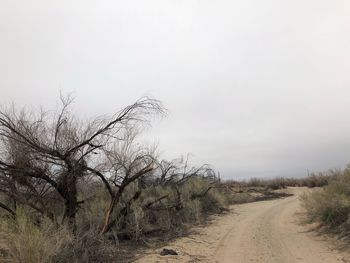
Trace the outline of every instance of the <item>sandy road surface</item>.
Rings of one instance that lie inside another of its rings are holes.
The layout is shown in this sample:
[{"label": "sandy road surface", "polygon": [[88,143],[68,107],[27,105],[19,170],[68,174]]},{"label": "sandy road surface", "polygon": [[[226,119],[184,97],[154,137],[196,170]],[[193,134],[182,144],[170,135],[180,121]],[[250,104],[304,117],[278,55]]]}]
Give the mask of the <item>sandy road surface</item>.
[{"label": "sandy road surface", "polygon": [[159,256],[160,249],[154,249],[145,256],[141,258],[136,262],[204,262],[243,263],[247,262],[276,263],[289,263],[300,262],[317,263],[350,262],[350,255],[346,249],[338,249],[342,246],[341,242],[322,236],[311,230],[311,226],[301,224],[299,196],[305,189],[295,188],[290,190],[296,195],[288,198],[253,203],[234,206],[232,212],[224,216],[215,218],[209,226],[195,229],[195,233],[187,237],[178,239],[165,247],[179,251],[179,256]]}]

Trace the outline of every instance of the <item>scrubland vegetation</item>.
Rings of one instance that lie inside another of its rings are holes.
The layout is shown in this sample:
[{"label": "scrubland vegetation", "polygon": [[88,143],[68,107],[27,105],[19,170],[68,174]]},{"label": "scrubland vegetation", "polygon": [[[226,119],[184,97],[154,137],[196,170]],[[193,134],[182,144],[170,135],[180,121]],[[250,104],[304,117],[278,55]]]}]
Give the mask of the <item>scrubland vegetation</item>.
[{"label": "scrubland vegetation", "polygon": [[[79,119],[71,113],[70,108],[73,101],[70,97],[61,97],[62,106],[56,111],[34,111],[27,109],[17,110],[14,106],[1,109],[0,117],[0,262],[123,262],[126,258],[121,247],[126,242],[146,243],[149,238],[156,237],[163,241],[184,234],[188,226],[194,223],[204,222],[208,215],[227,211],[228,205],[268,199],[285,196],[285,194],[271,191],[289,186],[324,186],[336,175],[313,175],[305,179],[285,179],[281,178],[270,180],[253,179],[247,182],[221,182],[215,171],[207,164],[197,167],[191,165],[188,157],[171,160],[163,160],[158,157],[156,148],[147,146],[139,139],[140,133],[153,116],[161,116],[165,114],[165,110],[159,101],[148,98],[142,98],[133,104],[124,108],[111,117],[100,117],[88,121]],[[345,171],[343,175],[324,190],[306,199],[305,203],[313,219],[318,219],[331,224],[347,224],[347,217],[341,217],[349,211],[347,187],[349,172]],[[336,193],[336,199],[332,201],[329,197]]]},{"label": "scrubland vegetation", "polygon": [[139,134],[152,117],[165,115],[165,110],[159,101],[149,98],[142,98],[133,104],[124,108],[111,117],[100,117],[88,121],[79,119],[71,113],[70,109],[73,99],[61,96],[61,108],[56,111],[34,111],[29,109],[1,108],[0,117],[0,260],[6,262],[116,262],[121,253],[119,243],[129,240],[143,243],[147,237],[157,236],[165,240],[182,234],[190,223],[205,221],[206,215],[223,212],[230,203],[243,201],[234,199],[230,188],[220,182],[215,172],[209,165],[191,166],[188,157],[168,161],[159,159],[156,148],[147,146],[139,140]]},{"label": "scrubland vegetation", "polygon": [[326,178],[332,178],[328,185],[323,188],[317,190],[303,196],[302,197],[302,203],[306,209],[309,220],[313,222],[319,222],[342,235],[349,236],[350,224],[350,167],[343,170],[334,171],[322,174]]},{"label": "scrubland vegetation", "polygon": [[312,173],[306,177],[300,178],[279,178],[267,179],[253,178],[248,181],[236,182],[239,185],[247,187],[264,187],[268,189],[281,189],[289,187],[307,187],[311,188],[316,187],[322,187],[328,185],[332,181],[338,177],[338,171],[330,171],[327,173]]}]

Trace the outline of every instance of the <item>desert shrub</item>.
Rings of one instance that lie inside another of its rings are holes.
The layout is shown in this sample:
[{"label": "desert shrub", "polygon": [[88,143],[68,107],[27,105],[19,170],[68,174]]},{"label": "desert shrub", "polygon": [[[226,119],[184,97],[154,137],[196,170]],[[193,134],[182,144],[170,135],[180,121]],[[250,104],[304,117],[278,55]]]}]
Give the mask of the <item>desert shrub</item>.
[{"label": "desert shrub", "polygon": [[91,185],[87,184],[84,187],[82,191],[81,200],[86,200],[81,206],[77,214],[77,228],[79,233],[83,233],[94,229],[101,224],[102,216],[108,203],[108,197],[106,193],[100,185],[93,183]]},{"label": "desert shrub", "polygon": [[334,228],[344,229],[350,229],[350,170],[345,170],[342,172],[337,171],[337,174],[328,185],[321,189],[316,190],[308,194],[302,195],[302,203],[305,208],[307,212],[308,218],[312,221],[317,221]]},{"label": "desert shrub", "polygon": [[116,258],[120,255],[116,240],[113,239],[113,235],[100,235],[97,228],[91,227],[89,229],[79,228],[74,236],[67,226],[58,226],[47,220],[38,221],[36,216],[25,210],[18,210],[16,219],[8,217],[0,217],[0,262],[31,263],[38,263],[55,262],[59,263],[84,262],[116,262]]},{"label": "desert shrub", "polygon": [[52,258],[52,262],[61,263],[68,263],[75,262],[73,263],[84,262],[115,262],[114,259],[118,254],[118,248],[114,240],[109,240],[104,236],[97,234],[98,230],[91,229],[88,231],[83,233],[79,233],[68,242],[66,242],[56,254]]},{"label": "desert shrub", "polygon": [[248,181],[246,182],[242,182],[238,183],[242,186],[247,187],[261,187],[274,190],[287,188],[285,187],[289,186],[293,186],[295,185],[290,185],[291,182],[287,179],[285,178],[281,178],[275,177],[277,178],[270,179],[252,178]]},{"label": "desert shrub", "polygon": [[227,197],[221,192],[216,189],[213,189],[207,193],[201,200],[201,202],[202,212],[211,214],[212,213],[218,213],[220,212],[222,207],[226,207],[229,203],[229,201]]},{"label": "desert shrub", "polygon": [[251,178],[246,184],[245,182],[245,186],[248,187],[257,187],[266,186],[266,180],[265,180],[258,178]]},{"label": "desert shrub", "polygon": [[192,200],[186,199],[188,200],[184,201],[184,208],[180,210],[178,214],[177,212],[177,216],[182,224],[188,222],[198,222],[202,221],[202,204],[199,199]]},{"label": "desert shrub", "polygon": [[53,258],[63,247],[67,243],[71,242],[71,236],[65,227],[57,227],[50,222],[45,220],[35,223],[28,213],[27,214],[24,210],[17,212],[16,220],[12,218],[1,218],[0,227],[0,257],[1,261],[6,262],[29,263],[51,262]]},{"label": "desert shrub", "polygon": [[282,178],[278,177],[270,179],[252,178],[247,181],[235,182],[233,181],[229,183],[232,185],[244,187],[261,187],[274,190],[283,189],[287,187],[300,187],[305,186],[310,188],[317,187],[321,187],[327,185],[337,177],[343,173],[339,170],[331,170],[327,172],[312,173],[308,176],[303,178]]},{"label": "desert shrub", "polygon": [[[232,193],[228,194],[219,187],[217,187],[217,182],[210,179],[195,176],[178,185],[168,184],[152,184],[149,186],[143,186],[139,182],[135,182],[129,185],[125,190],[121,198],[114,211],[113,219],[115,219],[112,231],[114,234],[114,238],[120,241],[127,239],[136,240],[141,240],[145,238],[149,235],[160,234],[166,238],[182,233],[189,223],[202,222],[209,214],[221,212],[223,208],[230,204]],[[96,228],[102,220],[101,216],[103,209],[108,201],[108,196],[101,190],[100,192],[96,191],[88,190],[86,196],[81,199],[86,198],[94,192],[94,197],[79,211],[78,228],[79,235]]]},{"label": "desert shrub", "polygon": [[282,189],[286,188],[288,184],[286,180],[287,179],[281,178],[277,178],[267,181],[267,187],[274,190],[281,189]]},{"label": "desert shrub", "polygon": [[220,212],[222,207],[225,207],[230,204],[230,195],[221,188],[214,185],[212,181],[201,178],[193,178],[182,188],[184,198],[186,202],[198,201],[199,202],[196,206],[198,210],[197,213],[205,214],[209,214],[216,213]]},{"label": "desert shrub", "polygon": [[[171,209],[165,209],[171,205],[169,198],[174,198],[174,192],[171,188],[163,186],[157,185],[159,186],[152,187],[148,189],[145,189],[141,197],[140,203],[145,207],[144,209],[145,226],[144,228],[149,230],[154,229],[154,225],[161,229],[168,231],[172,230],[172,213]],[[158,200],[163,197],[166,197],[156,203],[155,200]],[[149,204],[154,204],[147,207],[146,206]]]},{"label": "desert shrub", "polygon": [[255,197],[250,194],[246,192],[242,192],[244,193],[238,193],[234,195],[233,196],[231,202],[234,204],[239,204],[251,202],[255,201]]}]

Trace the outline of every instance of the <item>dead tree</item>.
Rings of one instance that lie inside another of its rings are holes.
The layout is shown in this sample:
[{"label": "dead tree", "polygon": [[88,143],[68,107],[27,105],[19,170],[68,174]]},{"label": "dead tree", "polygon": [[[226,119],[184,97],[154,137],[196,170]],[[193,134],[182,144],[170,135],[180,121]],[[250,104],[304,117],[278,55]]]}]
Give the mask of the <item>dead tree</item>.
[{"label": "dead tree", "polygon": [[[105,160],[103,172],[98,168],[88,168],[90,172],[94,173],[101,179],[109,193],[110,200],[105,212],[104,219],[100,228],[100,233],[103,234],[109,231],[113,224],[116,218],[112,218],[113,211],[120,200],[126,188],[131,184],[152,173],[156,169],[155,154],[155,149],[151,149],[141,146],[136,140],[138,133],[136,127],[130,127],[124,130],[124,135],[122,140],[116,141],[110,148],[105,150],[104,153]],[[134,197],[130,200],[129,204],[139,198],[141,192],[139,189],[139,193],[135,193]],[[124,210],[128,208],[125,206]]]},{"label": "dead tree", "polygon": [[[56,113],[42,111],[35,113],[25,109],[18,111],[13,107],[7,110],[0,111],[0,171],[2,172],[0,190],[18,202],[29,206],[55,220],[45,201],[45,196],[48,192],[57,194],[62,200],[64,209],[62,214],[64,221],[68,222],[74,231],[76,224],[76,216],[79,202],[77,183],[88,175],[92,175],[103,182],[108,192],[112,195],[112,191],[109,181],[107,184],[107,176],[103,174],[104,165],[98,165],[102,162],[105,162],[105,158],[100,158],[110,150],[111,146],[123,139],[122,135],[128,126],[128,129],[146,121],[148,115],[156,113],[164,114],[164,109],[159,101],[146,97],[142,98],[131,105],[124,108],[110,118],[98,118],[88,122],[79,121],[70,113],[69,108],[73,101],[71,97],[65,97],[61,96],[62,108]],[[119,188],[118,194],[113,194],[113,205],[118,201],[118,197],[129,182],[135,180],[140,176],[153,169],[153,163],[148,163],[135,174],[133,169]],[[19,188],[13,193],[10,189],[10,181],[15,182],[14,186]],[[24,157],[20,157],[22,152],[26,153]],[[106,212],[114,211],[111,207]],[[13,144],[17,150],[13,152]]]},{"label": "dead tree", "polygon": [[[189,162],[189,155],[184,158],[183,157],[169,161],[163,160],[157,163],[157,169],[155,173],[156,178],[153,185],[158,185],[158,184],[172,188],[175,194],[174,200],[169,201],[170,204],[165,207],[165,209],[171,209],[180,210],[183,208],[183,202],[182,198],[181,187],[188,181],[194,178],[199,177],[210,182],[209,186],[198,193],[193,192],[190,198],[192,200],[198,198],[204,197],[212,188],[214,188],[217,181],[216,175],[214,171],[209,165],[205,164],[199,167],[191,166]],[[154,208],[152,204],[156,203],[166,198],[171,198],[167,195],[159,198],[159,201],[156,198],[155,202],[150,205],[146,205],[145,208]],[[164,209],[161,207],[157,207],[157,209]]]}]

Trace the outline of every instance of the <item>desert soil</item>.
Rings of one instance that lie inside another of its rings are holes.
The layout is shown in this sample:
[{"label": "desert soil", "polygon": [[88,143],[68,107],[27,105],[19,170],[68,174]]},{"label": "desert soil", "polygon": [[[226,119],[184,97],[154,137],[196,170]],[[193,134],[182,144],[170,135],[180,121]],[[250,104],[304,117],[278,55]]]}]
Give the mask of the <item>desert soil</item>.
[{"label": "desert soil", "polygon": [[[153,263],[160,262],[191,262],[236,263],[256,262],[269,263],[289,263],[298,262],[317,263],[350,262],[350,255],[349,250],[343,242],[322,234],[314,230],[315,226],[303,223],[303,211],[300,205],[299,196],[304,192],[309,190],[302,188],[290,188],[289,190],[295,195],[287,198],[252,203],[232,206],[231,211],[223,216],[216,216],[209,225],[195,228],[190,236],[177,239],[162,248],[151,249],[138,258],[137,262]],[[164,248],[174,249],[180,255],[172,256],[159,256],[160,251]]]}]

